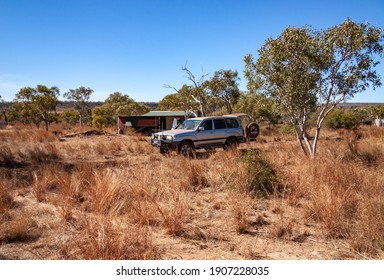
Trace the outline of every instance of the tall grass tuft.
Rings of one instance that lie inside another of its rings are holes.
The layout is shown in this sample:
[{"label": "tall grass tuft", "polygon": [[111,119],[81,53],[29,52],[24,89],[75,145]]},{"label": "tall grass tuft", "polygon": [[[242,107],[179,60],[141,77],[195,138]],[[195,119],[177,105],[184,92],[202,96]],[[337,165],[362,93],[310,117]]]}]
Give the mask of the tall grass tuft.
[{"label": "tall grass tuft", "polygon": [[9,191],[8,187],[9,183],[9,181],[8,180],[4,178],[0,178],[0,215],[6,214],[13,206],[14,205],[14,201],[13,197]]},{"label": "tall grass tuft", "polygon": [[0,147],[0,167],[1,165],[6,166],[12,166],[15,161],[14,155],[10,147],[4,145]]},{"label": "tall grass tuft", "polygon": [[130,224],[129,221],[121,221],[112,216],[100,216],[95,218],[88,217],[84,222],[84,226],[77,232],[66,242],[62,246],[61,250],[62,254],[65,259],[100,260],[144,260],[157,259],[159,256],[159,252],[153,244],[151,232],[149,231],[148,227]]},{"label": "tall grass tuft", "polygon": [[89,195],[91,202],[91,206],[93,211],[100,214],[117,215],[121,214],[125,211],[126,201],[128,197],[127,192],[128,178],[129,178],[125,172],[121,170],[114,170],[110,168],[105,168],[107,169],[95,170],[93,175],[94,177],[94,185],[90,186],[88,190]]}]

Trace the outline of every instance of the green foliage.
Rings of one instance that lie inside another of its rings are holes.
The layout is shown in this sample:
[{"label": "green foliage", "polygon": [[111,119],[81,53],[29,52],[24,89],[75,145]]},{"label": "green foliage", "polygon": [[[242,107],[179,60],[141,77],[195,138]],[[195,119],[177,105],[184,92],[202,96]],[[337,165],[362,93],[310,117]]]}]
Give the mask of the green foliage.
[{"label": "green foliage", "polygon": [[[294,126],[298,140],[304,153],[314,158],[321,127],[325,118],[339,103],[352,97],[356,94],[365,90],[370,86],[374,88],[381,86],[381,79],[374,69],[379,63],[378,58],[383,56],[383,30],[372,26],[368,23],[358,24],[349,19],[341,24],[322,31],[317,31],[308,27],[300,28],[288,27],[275,39],[269,38],[259,50],[259,59],[255,62],[251,54],[244,57],[245,67],[244,74],[248,81],[247,87],[251,93],[261,91],[275,100],[281,114],[289,119]],[[312,143],[306,135],[306,131],[310,114],[320,105],[318,117],[315,124],[316,132]]]},{"label": "green foliage", "polygon": [[184,65],[181,70],[185,72],[187,78],[193,85],[184,85],[179,89],[166,84],[165,87],[173,89],[176,93],[168,95],[160,102],[159,109],[193,111],[197,111],[197,114],[201,116],[206,116],[210,114],[224,113],[231,114],[233,109],[233,105],[236,104],[240,96],[240,92],[238,86],[238,82],[240,79],[237,71],[227,70],[220,70],[215,72],[213,77],[205,81],[207,75],[203,74],[198,78]]},{"label": "green foliage", "polygon": [[345,129],[350,130],[355,129],[360,125],[361,121],[353,111],[349,110],[340,109],[336,109],[328,115],[324,122],[324,126],[329,128],[336,129]]},{"label": "green foliage", "polygon": [[69,101],[73,101],[74,102],[75,110],[76,110],[78,114],[80,127],[82,126],[84,120],[84,116],[88,113],[88,102],[93,91],[92,89],[83,87],[80,87],[76,89],[70,89],[68,92],[64,93],[64,97],[68,99]]},{"label": "green foliage", "polygon": [[275,102],[272,98],[268,97],[263,94],[257,94],[249,93],[245,94],[243,92],[240,96],[238,103],[234,107],[235,112],[242,112],[248,114],[252,116],[260,123],[266,123],[270,125],[274,125],[278,123],[282,118],[280,113]]},{"label": "green foliage", "polygon": [[228,114],[232,114],[232,108],[233,104],[236,104],[240,96],[240,92],[238,86],[238,82],[240,79],[237,71],[227,70],[220,70],[215,72],[213,77],[210,80],[206,81],[206,86],[209,91],[211,96],[221,101],[224,105]]},{"label": "green foliage", "polygon": [[189,108],[188,107],[184,105],[184,102],[183,97],[181,94],[177,93],[172,93],[174,94],[169,94],[164,97],[159,103],[158,109],[161,110],[170,110],[168,111],[177,110],[185,110],[185,108]]},{"label": "green foliage", "polygon": [[248,87],[252,93],[257,87],[266,94],[274,99],[280,108],[282,114],[290,117],[304,110],[311,111],[316,105],[316,99],[313,92],[320,77],[320,65],[321,58],[318,52],[318,41],[313,31],[307,28],[297,28],[289,27],[276,39],[269,38],[259,51],[259,58],[254,64],[252,54],[245,57],[245,75],[248,80]]},{"label": "green foliage", "polygon": [[293,136],[295,135],[294,126],[293,128],[292,124],[288,123],[285,123],[281,125],[278,130],[279,132],[280,133],[284,135],[289,135]]},{"label": "green foliage", "polygon": [[112,116],[112,114],[109,107],[105,106],[101,106],[99,107],[95,107],[92,111],[92,126],[100,130],[109,125],[115,124],[114,123],[114,119]]},{"label": "green foliage", "polygon": [[373,118],[384,118],[384,105],[376,105],[378,106],[373,106],[372,108],[372,112]]},{"label": "green foliage", "polygon": [[253,196],[258,197],[265,197],[269,195],[276,194],[279,189],[279,181],[276,173],[274,169],[266,159],[260,155],[257,151],[253,150],[248,150],[241,157],[242,161],[246,164],[247,168],[247,175],[248,179],[246,183],[246,188],[249,193]]},{"label": "green foliage", "polygon": [[78,120],[78,114],[75,110],[67,109],[59,113],[59,121],[64,124],[74,125],[77,124]]},{"label": "green foliage", "polygon": [[138,115],[143,114],[149,111],[149,107],[141,103],[136,102],[131,98],[127,95],[123,95],[123,94],[119,92],[115,92],[111,94],[108,97],[105,101],[104,107],[105,106],[111,114],[111,118],[116,119],[118,115]]},{"label": "green foliage", "polygon": [[364,107],[351,109],[351,111],[361,123],[368,121],[372,121],[375,117],[374,116],[373,107],[371,106],[366,106],[368,107]]},{"label": "green foliage", "polygon": [[17,95],[13,105],[14,109],[21,120],[26,123],[33,123],[39,128],[40,123],[44,121],[46,130],[47,130],[52,119],[52,112],[54,112],[58,103],[59,90],[57,87],[53,87],[49,88],[43,85],[39,85],[35,88],[27,87],[20,89]]},{"label": "green foliage", "polygon": [[198,110],[198,103],[192,98],[193,92],[194,94],[194,90],[193,86],[183,85],[181,89],[177,90],[177,93],[170,94],[165,96],[159,103],[159,110],[180,110],[185,111],[194,110]]},{"label": "green foliage", "polygon": [[8,110],[7,106],[1,96],[0,97],[0,120],[2,120],[2,118],[7,125],[8,123]]}]

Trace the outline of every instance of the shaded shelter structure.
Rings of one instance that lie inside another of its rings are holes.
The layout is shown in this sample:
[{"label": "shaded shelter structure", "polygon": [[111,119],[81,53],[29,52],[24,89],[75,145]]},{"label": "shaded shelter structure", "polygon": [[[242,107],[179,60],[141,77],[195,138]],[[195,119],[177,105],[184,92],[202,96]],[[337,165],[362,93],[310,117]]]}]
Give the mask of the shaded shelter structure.
[{"label": "shaded shelter structure", "polygon": [[118,116],[117,122],[118,130],[118,134],[127,134],[128,131],[134,132],[149,133],[172,129],[176,123],[181,123],[187,118],[193,117],[197,116],[192,112],[178,111],[151,111],[142,115],[126,115]]}]

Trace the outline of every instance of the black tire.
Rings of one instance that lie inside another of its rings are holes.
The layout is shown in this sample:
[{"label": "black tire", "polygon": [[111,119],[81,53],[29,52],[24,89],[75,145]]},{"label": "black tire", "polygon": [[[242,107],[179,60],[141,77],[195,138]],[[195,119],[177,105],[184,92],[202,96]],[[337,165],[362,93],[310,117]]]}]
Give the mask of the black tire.
[{"label": "black tire", "polygon": [[256,139],[259,134],[259,126],[255,123],[251,122],[253,123],[248,124],[246,128],[246,135],[247,139],[254,140]]},{"label": "black tire", "polygon": [[192,142],[188,141],[184,141],[179,144],[179,148],[178,150],[179,154],[180,154],[188,158],[194,158],[195,156],[195,148]]},{"label": "black tire", "polygon": [[224,146],[224,150],[230,151],[228,150],[233,150],[237,149],[238,143],[238,141],[234,138],[228,138],[226,141],[225,145]]},{"label": "black tire", "polygon": [[168,154],[169,152],[167,148],[164,148],[160,147],[160,153],[163,154]]}]

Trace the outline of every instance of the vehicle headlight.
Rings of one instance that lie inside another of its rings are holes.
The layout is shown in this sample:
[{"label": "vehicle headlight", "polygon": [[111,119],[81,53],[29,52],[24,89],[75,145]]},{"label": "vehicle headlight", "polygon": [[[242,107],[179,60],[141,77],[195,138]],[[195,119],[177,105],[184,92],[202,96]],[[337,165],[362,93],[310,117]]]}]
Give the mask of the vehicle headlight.
[{"label": "vehicle headlight", "polygon": [[173,141],[173,136],[171,135],[167,135],[166,138],[167,141]]}]

